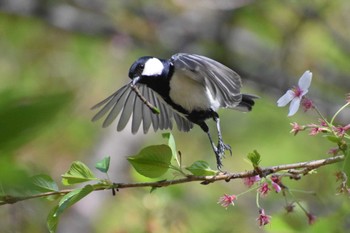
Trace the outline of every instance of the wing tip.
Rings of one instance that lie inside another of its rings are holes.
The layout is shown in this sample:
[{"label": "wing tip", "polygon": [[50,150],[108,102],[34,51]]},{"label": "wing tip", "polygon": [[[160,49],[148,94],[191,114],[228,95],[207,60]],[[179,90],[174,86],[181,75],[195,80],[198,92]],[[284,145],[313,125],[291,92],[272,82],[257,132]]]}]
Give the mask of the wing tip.
[{"label": "wing tip", "polygon": [[239,103],[237,107],[239,110],[246,111],[251,111],[253,107],[255,104],[255,99],[259,99],[260,97],[255,95],[247,94],[242,94],[242,98],[240,103]]}]

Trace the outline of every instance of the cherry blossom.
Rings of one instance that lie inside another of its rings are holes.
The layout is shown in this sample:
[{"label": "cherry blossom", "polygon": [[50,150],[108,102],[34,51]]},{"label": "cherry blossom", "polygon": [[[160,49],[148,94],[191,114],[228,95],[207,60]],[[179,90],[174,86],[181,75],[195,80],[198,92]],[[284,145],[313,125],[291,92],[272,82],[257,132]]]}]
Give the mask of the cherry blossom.
[{"label": "cherry blossom", "polygon": [[290,103],[289,111],[288,116],[291,116],[295,114],[298,110],[300,106],[301,101],[303,98],[308,92],[308,90],[311,84],[312,76],[312,72],[306,70],[299,80],[298,84],[299,85],[287,91],[282,97],[278,99],[277,103],[278,107],[283,107]]}]

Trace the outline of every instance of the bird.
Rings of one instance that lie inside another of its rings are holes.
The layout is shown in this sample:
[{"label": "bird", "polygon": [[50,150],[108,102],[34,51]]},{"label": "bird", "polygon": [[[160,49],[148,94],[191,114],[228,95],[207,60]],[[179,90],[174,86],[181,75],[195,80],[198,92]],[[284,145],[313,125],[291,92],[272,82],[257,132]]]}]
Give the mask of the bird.
[{"label": "bird", "polygon": [[[221,171],[223,165],[222,160],[227,150],[232,156],[232,150],[230,145],[224,143],[222,136],[219,116],[217,112],[219,108],[226,108],[246,112],[251,111],[258,96],[250,94],[242,94],[240,90],[242,86],[241,78],[236,72],[219,62],[205,56],[186,53],[177,53],[169,59],[163,59],[152,56],[142,56],[131,65],[128,75],[131,81],[123,86],[108,97],[95,105],[91,109],[100,109],[91,120],[96,121],[106,115],[102,125],[107,128],[120,114],[117,131],[123,130],[132,117],[131,131],[134,135],[139,130],[142,121],[143,133],[147,133],[152,125],[154,131],[167,129],[172,130],[175,122],[179,131],[189,132],[197,124],[208,136],[210,143],[215,155],[217,168]],[[213,119],[216,123],[218,143],[214,143],[206,120]],[[150,106],[153,106],[160,111],[154,111]]]}]

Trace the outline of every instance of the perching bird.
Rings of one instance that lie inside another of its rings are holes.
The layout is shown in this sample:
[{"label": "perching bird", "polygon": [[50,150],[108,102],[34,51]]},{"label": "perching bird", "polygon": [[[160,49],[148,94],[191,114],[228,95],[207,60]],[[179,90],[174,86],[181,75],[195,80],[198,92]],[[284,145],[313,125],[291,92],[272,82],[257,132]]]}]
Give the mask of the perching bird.
[{"label": "perching bird", "polygon": [[[240,89],[242,85],[240,77],[237,73],[224,65],[207,57],[193,54],[180,53],[173,55],[169,60],[161,59],[150,56],[145,56],[140,58],[131,65],[129,72],[129,76],[132,81],[122,87],[110,96],[93,107],[92,109],[103,107],[91,120],[96,121],[106,114],[107,116],[103,123],[103,127],[108,127],[121,112],[117,128],[118,131],[123,131],[132,114],[132,133],[136,133],[143,121],[143,132],[147,133],[152,123],[154,131],[166,129],[172,129],[174,119],[179,130],[187,132],[196,124],[200,126],[204,132],[206,132],[216,156],[217,166],[220,171],[222,164],[222,158],[227,150],[232,154],[231,147],[223,142],[220,126],[219,116],[217,112],[218,108],[227,108],[234,109],[246,112],[251,110],[256,96],[247,94],[241,94]],[[218,144],[214,145],[209,129],[205,121],[211,117],[216,123],[218,134]],[[159,114],[152,112],[149,103],[159,109]],[[138,93],[134,90],[137,86]]]}]

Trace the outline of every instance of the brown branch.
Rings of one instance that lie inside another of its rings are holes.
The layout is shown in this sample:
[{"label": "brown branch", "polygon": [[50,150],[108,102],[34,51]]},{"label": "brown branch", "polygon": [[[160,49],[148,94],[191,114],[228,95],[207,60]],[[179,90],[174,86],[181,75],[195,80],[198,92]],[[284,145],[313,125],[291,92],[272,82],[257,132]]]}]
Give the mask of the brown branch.
[{"label": "brown branch", "polygon": [[[224,180],[228,182],[233,179],[236,179],[254,176],[257,175],[256,170],[247,171],[236,173],[220,173],[216,175],[212,176],[199,176],[189,175],[183,178],[176,179],[172,180],[166,180],[151,182],[129,183],[116,183],[109,185],[103,186],[99,185],[94,191],[96,191],[112,189],[112,190],[117,189],[144,187],[149,187],[156,188],[192,182],[201,181],[201,184],[207,184],[215,182]],[[297,177],[301,178],[301,175],[306,175],[310,171],[317,168],[327,165],[336,163],[344,160],[344,155],[340,155],[324,159],[310,161],[297,163],[273,166],[259,169],[262,174],[266,176],[272,174],[282,171],[286,171],[288,175],[293,178]],[[74,190],[75,189],[68,189],[55,192],[48,192],[27,196],[22,197],[10,196],[11,195],[4,196],[0,196],[0,205],[11,204],[21,201],[36,198],[58,195],[64,195]]]},{"label": "brown branch", "polygon": [[160,112],[160,110],[154,106],[143,96],[139,90],[136,85],[130,84],[131,89],[133,90],[140,99],[152,112],[152,113],[157,114],[161,113]]}]

